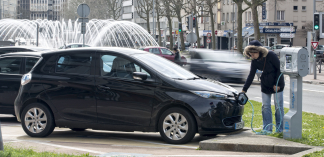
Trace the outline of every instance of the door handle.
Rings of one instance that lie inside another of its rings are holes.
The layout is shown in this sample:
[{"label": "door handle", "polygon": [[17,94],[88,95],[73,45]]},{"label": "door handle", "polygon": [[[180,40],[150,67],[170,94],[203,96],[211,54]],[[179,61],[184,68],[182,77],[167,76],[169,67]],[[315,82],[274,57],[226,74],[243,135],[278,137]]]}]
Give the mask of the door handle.
[{"label": "door handle", "polygon": [[110,87],[99,85],[98,86],[99,88],[108,89],[110,89]]}]

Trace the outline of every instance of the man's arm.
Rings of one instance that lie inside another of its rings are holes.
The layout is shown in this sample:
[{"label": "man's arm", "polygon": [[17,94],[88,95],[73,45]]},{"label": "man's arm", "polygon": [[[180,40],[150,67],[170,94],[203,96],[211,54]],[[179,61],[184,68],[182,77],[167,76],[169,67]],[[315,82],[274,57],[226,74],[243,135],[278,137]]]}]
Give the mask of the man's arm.
[{"label": "man's arm", "polygon": [[257,70],[253,63],[253,61],[251,61],[251,63],[250,72],[246,81],[243,87],[243,92],[247,92],[248,89],[252,83],[253,80],[255,76],[256,70]]}]

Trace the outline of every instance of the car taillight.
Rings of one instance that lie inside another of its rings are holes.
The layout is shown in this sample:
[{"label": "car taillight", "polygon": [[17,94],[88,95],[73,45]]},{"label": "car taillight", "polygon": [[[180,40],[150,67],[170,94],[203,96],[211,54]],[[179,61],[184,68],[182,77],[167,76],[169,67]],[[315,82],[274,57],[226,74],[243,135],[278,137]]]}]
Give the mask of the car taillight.
[{"label": "car taillight", "polygon": [[30,82],[32,78],[32,74],[30,73],[26,73],[28,74],[23,75],[21,81],[21,85],[25,85],[29,83]]}]

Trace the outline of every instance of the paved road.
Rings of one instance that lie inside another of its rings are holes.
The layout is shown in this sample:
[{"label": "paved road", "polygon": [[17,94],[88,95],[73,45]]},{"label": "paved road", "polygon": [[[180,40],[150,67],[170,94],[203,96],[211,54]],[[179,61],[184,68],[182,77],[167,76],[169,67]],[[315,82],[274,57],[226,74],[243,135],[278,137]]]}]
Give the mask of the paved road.
[{"label": "paved road", "polygon": [[[88,153],[91,155],[122,157],[129,156],[135,157],[158,156],[162,157],[167,156],[169,157],[174,156],[202,157],[206,156],[211,157],[224,156],[229,157],[233,156],[238,157],[261,156],[285,156],[281,154],[265,153],[234,152],[224,151],[215,151],[197,150],[200,141],[212,138],[211,137],[202,137],[197,134],[195,138],[190,143],[182,145],[174,145],[165,143],[158,133],[127,132],[103,131],[91,130],[89,129],[83,132],[75,132],[65,128],[55,128],[54,132],[49,136],[45,138],[33,138],[26,135],[20,125],[12,115],[0,115],[1,127],[3,139],[5,144],[9,144],[14,147],[23,148],[30,148],[39,151],[48,151],[60,153],[77,154],[83,154]],[[226,136],[229,135],[220,135],[214,138]]]},{"label": "paved road", "polygon": [[[317,85],[305,83],[303,83],[303,111],[315,113],[320,115],[324,115],[324,108],[323,110],[324,104],[324,86],[322,85]],[[251,85],[247,93],[249,99],[261,102],[262,98],[261,97],[261,89],[260,85],[252,84],[254,85]],[[290,92],[290,82],[284,82],[286,83],[284,91],[284,107],[289,108],[290,95],[289,90]],[[243,85],[244,84],[228,84],[230,85],[234,88],[239,91],[242,91]],[[273,102],[273,97],[272,100]]]}]

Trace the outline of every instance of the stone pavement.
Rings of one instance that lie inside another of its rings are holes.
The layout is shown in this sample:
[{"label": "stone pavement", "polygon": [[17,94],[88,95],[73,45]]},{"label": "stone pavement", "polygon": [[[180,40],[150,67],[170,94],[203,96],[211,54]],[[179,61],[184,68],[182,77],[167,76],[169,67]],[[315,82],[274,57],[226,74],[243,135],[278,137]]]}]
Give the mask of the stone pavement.
[{"label": "stone pavement", "polygon": [[285,140],[281,138],[279,138],[263,135],[258,135],[254,133],[249,128],[244,128],[244,130],[230,135],[224,136],[218,136],[215,138],[199,142],[199,146],[201,150],[231,151],[248,152],[255,152],[272,153],[276,153],[285,154],[285,156],[300,157],[306,154],[310,153],[324,149],[323,147],[318,147],[310,146],[290,141]]}]

